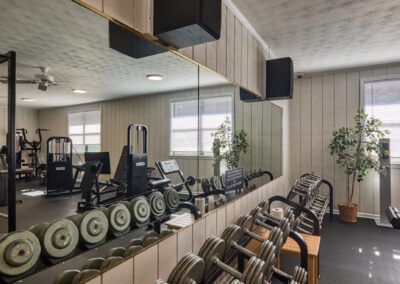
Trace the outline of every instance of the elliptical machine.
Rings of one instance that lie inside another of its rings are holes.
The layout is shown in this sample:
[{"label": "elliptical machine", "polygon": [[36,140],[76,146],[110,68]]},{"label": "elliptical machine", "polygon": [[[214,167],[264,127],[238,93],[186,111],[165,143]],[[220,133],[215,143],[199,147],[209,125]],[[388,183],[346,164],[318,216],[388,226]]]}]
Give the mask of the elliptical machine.
[{"label": "elliptical machine", "polygon": [[24,128],[19,128],[21,129],[17,129],[18,133],[22,134],[21,147],[21,151],[30,151],[29,156],[31,158],[29,166],[34,170],[35,176],[36,178],[37,176],[38,178],[41,165],[40,166],[39,154],[38,154],[41,150],[42,136],[42,132],[45,131],[50,131],[47,129],[43,129],[39,128],[35,130],[35,132],[38,136],[38,140],[32,139],[34,140],[30,141],[27,138],[28,131]]}]

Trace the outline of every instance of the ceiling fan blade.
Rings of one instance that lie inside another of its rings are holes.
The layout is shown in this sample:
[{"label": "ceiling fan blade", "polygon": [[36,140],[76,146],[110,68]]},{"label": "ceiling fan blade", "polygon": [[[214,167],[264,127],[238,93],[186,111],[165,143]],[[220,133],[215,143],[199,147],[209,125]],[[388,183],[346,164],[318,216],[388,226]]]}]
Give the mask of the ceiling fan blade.
[{"label": "ceiling fan blade", "polygon": [[39,82],[35,80],[17,80],[16,83],[19,84],[36,84]]}]

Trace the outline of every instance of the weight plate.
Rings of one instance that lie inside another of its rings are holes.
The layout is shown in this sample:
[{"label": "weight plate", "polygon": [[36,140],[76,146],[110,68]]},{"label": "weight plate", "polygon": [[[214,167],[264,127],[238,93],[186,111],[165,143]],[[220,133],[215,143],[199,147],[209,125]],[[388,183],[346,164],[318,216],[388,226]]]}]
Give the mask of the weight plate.
[{"label": "weight plate", "polygon": [[197,256],[193,254],[189,254],[187,258],[184,263],[178,271],[175,276],[175,279],[171,282],[174,283],[179,284],[187,282],[188,279],[185,279],[183,278],[185,273],[189,268],[191,264],[191,263],[196,257]]},{"label": "weight plate", "polygon": [[94,269],[99,270],[102,264],[105,260],[104,258],[98,257],[96,258],[94,258],[88,259],[82,267],[81,270]]},{"label": "weight plate", "polygon": [[284,217],[283,217],[280,222],[279,227],[283,233],[283,242],[286,242],[287,238],[288,238],[291,230],[291,224],[290,224],[288,219]]},{"label": "weight plate", "polygon": [[261,201],[258,205],[258,207],[259,207],[261,208],[263,212],[268,210],[269,204],[268,200],[263,200],[265,201]]},{"label": "weight plate", "polygon": [[53,258],[62,258],[67,256],[71,254],[75,249],[78,244],[79,240],[79,231],[77,227],[74,222],[68,219],[61,219],[55,221],[51,223],[45,223],[39,224],[29,229],[38,236],[42,246],[44,253]]},{"label": "weight plate", "polygon": [[125,252],[125,248],[123,247],[113,247],[115,248],[111,248],[108,252],[107,251],[106,258],[114,256],[119,256],[123,257],[123,256]]},{"label": "weight plate", "polygon": [[271,231],[269,236],[268,239],[269,240],[275,245],[278,251],[281,249],[284,243],[283,240],[283,233],[278,227],[274,227]]},{"label": "weight plate", "polygon": [[175,233],[174,232],[174,231],[170,229],[166,229],[162,231],[161,230],[160,237],[159,235],[160,239],[162,239]]},{"label": "weight plate", "polygon": [[89,270],[84,270],[75,275],[75,276],[71,282],[71,284],[79,284],[88,282],[88,280],[89,280],[100,274],[100,271],[95,269],[87,269]]},{"label": "weight plate", "polygon": [[249,212],[249,215],[254,216],[252,217],[256,218],[262,213],[262,209],[259,207],[257,207],[253,209]]},{"label": "weight plate", "polygon": [[205,193],[209,193],[210,191],[210,183],[208,179],[207,178],[203,178],[202,180],[201,178],[201,184],[202,188]]},{"label": "weight plate", "polygon": [[146,247],[151,245],[159,240],[159,237],[150,237],[146,238],[143,242],[143,246]]},{"label": "weight plate", "polygon": [[266,267],[265,262],[255,257],[251,257],[249,261],[244,273],[243,273],[241,281],[245,284],[261,284],[263,279],[263,273]]},{"label": "weight plate", "polygon": [[250,215],[242,215],[237,219],[236,224],[237,225],[245,229],[247,229],[251,231],[254,223],[254,218]]},{"label": "weight plate", "polygon": [[156,191],[152,193],[148,196],[148,198],[150,206],[150,210],[154,217],[158,218],[164,215],[166,207],[163,194],[157,191]]},{"label": "weight plate", "polygon": [[130,202],[130,206],[132,218],[134,222],[138,225],[146,224],[150,218],[151,210],[150,211],[150,206],[147,199],[145,197],[141,196],[136,198],[135,198]]},{"label": "weight plate", "polygon": [[168,284],[168,283],[161,279],[157,279],[159,280],[155,280],[157,281],[152,284]]},{"label": "weight plate", "polygon": [[220,179],[222,187],[224,190],[226,188],[225,181],[225,174],[224,174],[220,176]]},{"label": "weight plate", "polygon": [[219,176],[213,176],[212,179],[212,183],[210,179],[210,181],[213,185],[213,188],[216,190],[222,190],[223,188],[221,180]]},{"label": "weight plate", "polygon": [[143,241],[143,242],[148,238],[152,237],[156,237],[159,238],[159,234],[155,231],[148,231],[150,232],[146,232],[141,238]]},{"label": "weight plate", "polygon": [[167,207],[171,212],[175,212],[178,209],[180,201],[178,192],[174,189],[173,188],[169,188],[165,190],[164,195],[165,203]]},{"label": "weight plate", "polygon": [[205,267],[205,264],[203,259],[195,255],[193,255],[187,267],[183,272],[181,275],[178,284],[192,283],[190,282],[199,283],[202,279]]},{"label": "weight plate", "polygon": [[264,272],[266,267],[265,262],[259,259],[257,259],[257,266],[255,266],[255,268],[252,274],[253,274],[252,281],[251,283],[260,284],[261,284],[265,281],[263,281],[264,277]]},{"label": "weight plate", "polygon": [[124,258],[128,258],[131,257],[136,254],[143,249],[143,246],[136,245],[138,246],[131,246],[127,248],[126,248],[125,252],[123,256]]},{"label": "weight plate", "polygon": [[188,184],[190,186],[194,186],[196,183],[196,178],[192,176],[188,176],[186,179],[186,184]]},{"label": "weight plate", "polygon": [[125,247],[136,246],[141,246],[143,245],[143,241],[142,239],[136,238],[137,239],[133,239],[129,241],[127,246]]},{"label": "weight plate", "polygon": [[29,231],[18,231],[1,236],[0,241],[0,274],[2,274],[10,276],[14,276],[22,274],[33,268],[39,259],[41,252],[41,247],[39,239],[37,238],[35,234]]},{"label": "weight plate", "polygon": [[131,215],[128,208],[123,204],[114,204],[107,208],[106,214],[108,218],[109,223],[112,230],[118,232],[122,232],[126,230],[129,226],[131,222]]},{"label": "weight plate", "polygon": [[105,260],[100,267],[100,271],[102,271],[102,272],[107,269],[112,267],[115,266],[120,263],[124,260],[123,257],[117,256],[112,256],[105,259]]},{"label": "weight plate", "polygon": [[70,284],[76,275],[80,273],[80,271],[78,270],[65,270],[65,271],[58,275],[54,281],[53,283],[56,284]]},{"label": "weight plate", "polygon": [[228,233],[224,235],[224,232],[221,237],[225,242],[225,247],[224,258],[226,258],[230,256],[230,252],[232,251],[232,244],[234,243],[238,243],[241,239],[243,237],[243,233],[244,233],[242,228],[236,225],[230,225],[224,230],[226,231],[223,232],[228,231]]},{"label": "weight plate", "polygon": [[191,258],[193,254],[191,253],[189,253],[182,257],[175,266],[170,274],[168,279],[168,283],[173,284],[177,283],[178,279],[178,275],[180,274],[180,271],[185,269],[189,259]]},{"label": "weight plate", "polygon": [[203,258],[205,262],[205,267],[204,278],[202,279],[207,279],[212,275],[218,270],[218,268],[214,263],[215,259],[222,259],[224,254],[225,248],[225,243],[223,239],[214,236],[210,236],[206,241],[204,245],[206,249],[203,251],[201,255],[199,251],[199,256]]},{"label": "weight plate", "polygon": [[273,272],[272,267],[274,266],[276,259],[276,248],[274,244],[270,241],[266,240],[262,243],[259,254],[256,256],[265,262],[266,264],[266,268],[264,272],[264,273],[267,278],[267,280],[270,280],[270,276],[271,278]]},{"label": "weight plate", "polygon": [[82,239],[85,243],[92,244],[96,244],[104,240],[107,234],[109,226],[108,220],[106,216],[102,211],[98,210],[91,210],[81,215],[81,218],[78,226]]}]

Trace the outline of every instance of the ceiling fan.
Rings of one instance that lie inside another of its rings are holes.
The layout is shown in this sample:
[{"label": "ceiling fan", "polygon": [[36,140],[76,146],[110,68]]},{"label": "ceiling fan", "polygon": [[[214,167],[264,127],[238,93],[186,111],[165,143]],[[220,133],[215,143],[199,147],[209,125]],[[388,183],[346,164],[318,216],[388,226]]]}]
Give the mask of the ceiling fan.
[{"label": "ceiling fan", "polygon": [[[47,91],[48,87],[53,86],[57,86],[57,84],[53,76],[47,73],[51,70],[50,69],[46,67],[40,67],[38,68],[42,71],[41,72],[40,74],[35,74],[34,79],[30,80],[18,79],[16,81],[17,84],[38,84],[38,89],[43,91]],[[0,82],[4,84],[8,84],[8,78],[4,76],[0,76]]]}]

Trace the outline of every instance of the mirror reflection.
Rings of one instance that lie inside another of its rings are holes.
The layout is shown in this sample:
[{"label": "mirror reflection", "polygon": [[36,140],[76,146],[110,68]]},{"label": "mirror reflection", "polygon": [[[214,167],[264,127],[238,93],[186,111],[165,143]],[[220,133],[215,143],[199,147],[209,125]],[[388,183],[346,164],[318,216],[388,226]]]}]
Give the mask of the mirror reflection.
[{"label": "mirror reflection", "polygon": [[[196,219],[244,191],[232,189],[227,185],[229,172],[239,169],[246,180],[246,191],[262,185],[270,180],[267,172],[278,178],[281,173],[281,109],[268,102],[256,103],[244,103],[240,101],[239,88],[220,76],[152,43],[140,38],[126,30],[121,31],[133,40],[144,43],[157,53],[137,58],[127,55],[137,51],[110,47],[110,24],[108,20],[70,1],[17,0],[12,2],[0,0],[0,55],[12,50],[16,52],[16,133],[8,134],[7,115],[9,73],[6,64],[0,64],[0,144],[1,148],[0,211],[7,215],[6,183],[9,167],[6,155],[8,147],[7,135],[15,135],[17,216],[14,224],[16,228],[40,237],[51,226],[65,226],[67,235],[74,240],[82,234],[89,237],[72,242],[75,246],[63,254],[45,253],[52,263],[63,261],[72,269],[89,257],[98,256],[117,246],[126,246],[126,240],[142,236],[150,227],[158,231],[153,243],[163,237],[159,232],[166,228],[180,229],[168,223],[175,215],[192,214]],[[47,277],[56,275],[66,267],[50,266],[48,259],[40,259],[38,270],[47,269],[28,277],[32,283],[39,283]],[[92,220],[88,212],[92,212],[99,228],[99,237],[90,237],[90,227],[83,226]],[[0,221],[0,233],[7,233],[9,220],[6,215]],[[86,256],[79,260],[72,258],[79,254]],[[111,217],[118,213],[121,218],[116,221]]]}]

